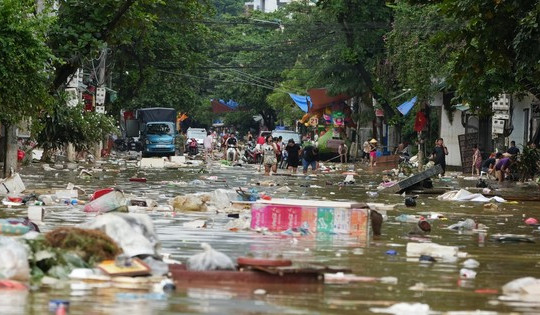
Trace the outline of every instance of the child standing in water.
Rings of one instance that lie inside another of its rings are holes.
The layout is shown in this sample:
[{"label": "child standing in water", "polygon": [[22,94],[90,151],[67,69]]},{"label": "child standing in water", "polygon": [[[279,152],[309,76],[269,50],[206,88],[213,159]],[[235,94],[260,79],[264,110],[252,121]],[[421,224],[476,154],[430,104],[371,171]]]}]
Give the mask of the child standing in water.
[{"label": "child standing in water", "polygon": [[478,147],[478,145],[474,145],[473,148],[473,154],[472,171],[472,175],[476,175],[479,176],[482,165],[482,160],[481,153]]}]

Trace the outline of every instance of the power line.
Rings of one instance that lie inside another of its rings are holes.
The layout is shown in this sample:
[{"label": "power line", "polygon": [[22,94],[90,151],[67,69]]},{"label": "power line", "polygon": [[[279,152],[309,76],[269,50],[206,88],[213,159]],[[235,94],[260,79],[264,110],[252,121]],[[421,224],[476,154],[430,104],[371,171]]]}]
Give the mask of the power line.
[{"label": "power line", "polygon": [[289,93],[288,91],[273,87],[267,85],[263,85],[243,80],[239,81],[231,80],[218,79],[206,77],[191,75],[190,74],[178,73],[161,69],[157,69],[157,71],[161,72],[180,76],[184,76],[193,78],[202,79],[208,81],[214,81],[230,83],[241,84],[245,84],[259,87],[271,90],[277,90],[285,93]]},{"label": "power line", "polygon": [[[258,81],[265,82],[265,81],[271,84],[276,84],[276,82],[249,74],[245,72],[235,69],[228,69],[234,72],[238,73],[247,77],[253,78],[254,79]],[[210,63],[219,66],[223,66],[220,64],[209,60]],[[219,71],[222,72],[223,74],[223,71]]]}]

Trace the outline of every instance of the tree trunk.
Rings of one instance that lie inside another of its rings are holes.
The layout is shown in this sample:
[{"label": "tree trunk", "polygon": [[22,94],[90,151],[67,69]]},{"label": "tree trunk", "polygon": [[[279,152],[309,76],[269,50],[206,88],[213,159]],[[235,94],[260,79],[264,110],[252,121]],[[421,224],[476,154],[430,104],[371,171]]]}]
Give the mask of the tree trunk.
[{"label": "tree trunk", "polygon": [[418,132],[418,151],[417,155],[418,159],[418,169],[419,171],[423,171],[424,165],[424,141],[422,136],[422,132]]},{"label": "tree trunk", "polygon": [[3,178],[6,178],[12,175],[12,172],[17,172],[17,152],[18,146],[16,134],[16,125],[5,125],[5,151],[3,173]]},{"label": "tree trunk", "polygon": [[72,143],[68,143],[66,147],[66,158],[68,162],[74,162],[76,159],[76,152],[73,144]]}]

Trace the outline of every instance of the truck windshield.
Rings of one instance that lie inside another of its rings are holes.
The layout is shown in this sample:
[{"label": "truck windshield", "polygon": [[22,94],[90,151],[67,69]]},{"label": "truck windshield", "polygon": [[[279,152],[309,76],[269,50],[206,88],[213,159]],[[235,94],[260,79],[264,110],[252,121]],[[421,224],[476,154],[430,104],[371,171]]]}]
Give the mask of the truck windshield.
[{"label": "truck windshield", "polygon": [[166,124],[149,124],[147,127],[147,134],[170,134],[171,132],[171,127]]}]

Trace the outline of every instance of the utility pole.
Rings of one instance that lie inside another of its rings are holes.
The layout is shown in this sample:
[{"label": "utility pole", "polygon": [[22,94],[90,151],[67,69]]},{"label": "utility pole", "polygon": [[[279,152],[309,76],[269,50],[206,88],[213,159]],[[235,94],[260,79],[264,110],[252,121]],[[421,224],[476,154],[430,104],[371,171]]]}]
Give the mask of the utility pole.
[{"label": "utility pole", "polygon": [[[95,108],[97,112],[100,107],[100,112],[104,114],[105,103],[106,69],[106,64],[108,49],[106,44],[100,55],[98,69],[97,77],[97,81],[96,96],[93,98],[96,103],[94,108]],[[93,154],[98,161],[101,157],[101,153],[103,146],[103,139],[94,146]]]}]

